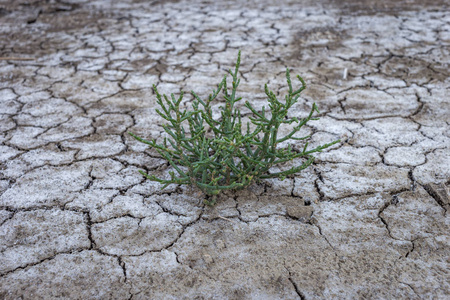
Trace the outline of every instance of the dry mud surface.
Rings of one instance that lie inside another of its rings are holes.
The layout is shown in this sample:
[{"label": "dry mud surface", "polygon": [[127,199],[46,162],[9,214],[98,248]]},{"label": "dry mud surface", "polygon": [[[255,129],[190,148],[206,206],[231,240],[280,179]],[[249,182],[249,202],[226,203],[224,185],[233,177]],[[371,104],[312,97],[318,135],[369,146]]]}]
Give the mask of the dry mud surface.
[{"label": "dry mud surface", "polygon": [[[450,143],[449,108],[450,13],[444,1],[431,1],[309,1],[58,1],[0,0],[0,12],[0,167],[0,299],[439,299],[450,299],[450,221],[449,217]],[[128,130],[148,138],[161,138],[163,124],[156,113],[152,83],[165,93],[193,90],[206,97],[235,60],[239,48],[242,52],[240,95],[260,108],[265,102],[262,85],[267,82],[281,96],[285,92],[284,73],[286,67],[303,76],[309,86],[292,113],[303,117],[315,101],[321,110],[321,121],[310,122],[303,133],[312,135],[312,145],[340,138],[343,142],[318,155],[314,166],[284,181],[268,180],[237,193],[225,193],[213,209],[204,205],[200,193],[177,185],[160,192],[158,185],[141,178],[138,168],[165,176],[167,163],[129,136]],[[7,59],[3,57],[33,58],[29,60]]]}]

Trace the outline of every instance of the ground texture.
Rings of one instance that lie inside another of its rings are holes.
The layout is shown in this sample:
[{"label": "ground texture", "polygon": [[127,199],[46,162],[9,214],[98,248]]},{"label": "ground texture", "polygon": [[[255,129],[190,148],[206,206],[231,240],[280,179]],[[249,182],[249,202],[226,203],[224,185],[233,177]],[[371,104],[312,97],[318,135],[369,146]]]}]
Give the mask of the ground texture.
[{"label": "ground texture", "polygon": [[[280,1],[60,1],[0,0],[0,12],[0,162],[0,299],[363,299],[450,299],[450,218],[449,214],[450,144],[449,102],[450,14],[445,2],[393,1]],[[281,97],[285,91],[284,72],[286,67],[303,76],[309,86],[292,113],[303,118],[315,101],[321,110],[321,120],[309,123],[303,133],[312,135],[311,146],[341,138],[342,142],[318,156],[313,166],[293,178],[265,181],[240,192],[223,194],[214,208],[205,206],[199,192],[175,185],[161,191],[158,184],[143,180],[138,169],[166,176],[167,164],[154,152],[129,137],[128,130],[147,138],[161,138],[163,123],[156,112],[152,83],[165,93],[194,90],[203,97],[210,93],[237,56],[238,49],[242,49],[241,95],[259,108],[265,103],[263,84],[267,82]],[[8,59],[4,57],[30,58],[34,60]]]}]

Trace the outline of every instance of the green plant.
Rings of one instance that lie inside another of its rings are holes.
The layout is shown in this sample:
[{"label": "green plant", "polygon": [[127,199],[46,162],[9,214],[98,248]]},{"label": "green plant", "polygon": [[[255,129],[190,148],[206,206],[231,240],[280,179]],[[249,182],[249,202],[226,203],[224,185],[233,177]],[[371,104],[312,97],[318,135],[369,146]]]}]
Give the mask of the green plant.
[{"label": "green plant", "polygon": [[[164,179],[139,171],[148,179],[163,184],[163,189],[170,184],[193,184],[209,195],[213,195],[212,199],[205,202],[211,205],[215,203],[217,194],[223,190],[244,188],[256,180],[270,178],[279,178],[283,180],[289,175],[299,172],[313,163],[314,157],[310,154],[318,152],[339,142],[339,140],[308,150],[308,142],[304,145],[302,151],[294,151],[290,145],[281,149],[277,145],[288,140],[300,141],[307,139],[311,136],[299,137],[293,137],[308,121],[318,119],[313,117],[314,112],[319,112],[315,102],[306,118],[288,117],[288,111],[297,101],[301,92],[307,87],[304,81],[299,75],[297,77],[303,86],[294,91],[291,82],[289,69],[286,69],[286,78],[289,89],[284,103],[280,102],[272,91],[265,84],[265,92],[268,98],[270,112],[266,112],[265,107],[259,112],[247,101],[245,105],[251,112],[253,116],[249,118],[254,125],[252,131],[247,121],[245,134],[242,133],[241,111],[234,106],[242,97],[237,97],[236,92],[239,85],[238,72],[240,64],[240,50],[234,72],[228,71],[232,78],[231,94],[227,87],[227,76],[225,76],[207,100],[203,100],[193,91],[192,111],[180,110],[180,104],[183,98],[183,91],[177,99],[172,93],[170,99],[165,94],[161,95],[155,85],[153,88],[156,94],[157,102],[162,110],[155,109],[157,113],[168,122],[163,128],[168,135],[160,145],[155,140],[149,141],[130,133],[137,140],[153,147],[162,157],[166,159],[176,172],[170,171],[170,179]],[[267,172],[272,166],[293,160],[296,158],[304,158],[303,163],[287,170],[274,173]],[[225,104],[221,109],[221,118],[215,120],[212,113],[211,104],[217,97],[222,90]],[[278,136],[279,127],[283,124],[292,124],[296,124],[288,134],[282,137]]]}]

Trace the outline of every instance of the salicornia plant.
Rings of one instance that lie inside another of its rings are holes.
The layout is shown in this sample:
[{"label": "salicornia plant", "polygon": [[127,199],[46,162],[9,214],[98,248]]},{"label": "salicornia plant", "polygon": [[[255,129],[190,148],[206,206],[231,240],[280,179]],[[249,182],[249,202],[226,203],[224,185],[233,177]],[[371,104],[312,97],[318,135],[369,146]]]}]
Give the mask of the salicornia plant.
[{"label": "salicornia plant", "polygon": [[[183,93],[176,99],[173,93],[170,97],[160,94],[155,86],[153,86],[161,110],[156,109],[157,113],[168,122],[163,128],[168,135],[160,145],[154,140],[149,141],[130,133],[137,140],[151,146],[175,169],[170,172],[170,179],[159,178],[153,175],[140,171],[147,179],[163,184],[162,189],[171,184],[193,184],[213,198],[206,203],[214,205],[217,194],[224,190],[245,188],[257,179],[278,178],[283,179],[304,169],[313,163],[314,158],[311,154],[322,150],[338,142],[336,141],[308,150],[308,142],[304,144],[302,151],[294,151],[290,145],[283,148],[277,146],[287,140],[301,141],[307,139],[311,136],[293,137],[308,121],[318,119],[313,117],[314,112],[318,112],[317,105],[313,104],[308,116],[302,119],[288,117],[288,111],[298,100],[301,92],[306,88],[305,80],[297,76],[302,85],[299,89],[293,90],[289,69],[286,69],[286,78],[289,89],[284,102],[280,102],[266,84],[265,88],[270,112],[266,111],[264,106],[259,112],[247,101],[245,105],[251,112],[250,122],[254,124],[252,130],[248,121],[243,131],[240,110],[234,105],[243,98],[237,96],[237,91],[240,81],[238,74],[240,63],[240,50],[234,72],[229,70],[232,80],[232,89],[228,89],[226,75],[208,98],[203,100],[193,91],[192,110],[180,110]],[[268,172],[271,167],[297,158],[304,158],[302,164],[280,172]],[[221,109],[221,117],[214,120],[211,105],[222,90],[225,104]],[[277,135],[281,125],[294,124],[295,125],[289,133],[284,136]]]}]

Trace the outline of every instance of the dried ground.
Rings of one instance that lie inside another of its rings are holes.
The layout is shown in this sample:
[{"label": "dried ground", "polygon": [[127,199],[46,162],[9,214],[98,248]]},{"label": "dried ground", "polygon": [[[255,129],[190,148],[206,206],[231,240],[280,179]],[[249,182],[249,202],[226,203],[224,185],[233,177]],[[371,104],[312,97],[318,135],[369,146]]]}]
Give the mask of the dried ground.
[{"label": "dried ground", "polygon": [[[62,1],[0,0],[0,56],[30,58],[34,60],[0,60],[0,298],[5,299],[371,299],[450,299],[450,237],[449,196],[450,162],[449,89],[450,13],[445,1],[346,1],[223,1]],[[244,192],[225,194],[214,208],[206,207],[198,193],[177,185],[160,192],[158,185],[142,179],[137,169],[165,175],[166,163],[126,133],[131,131],[148,138],[160,138],[162,130],[151,85],[156,84],[163,93],[178,92],[180,88],[207,96],[234,62],[239,48],[243,51],[241,95],[259,108],[265,103],[262,85],[266,82],[281,95],[286,91],[283,75],[286,67],[305,78],[308,87],[292,114],[304,116],[315,101],[321,110],[321,120],[310,123],[303,133],[312,135],[312,146],[340,138],[343,142],[318,155],[314,165],[295,177],[256,184]]]}]

